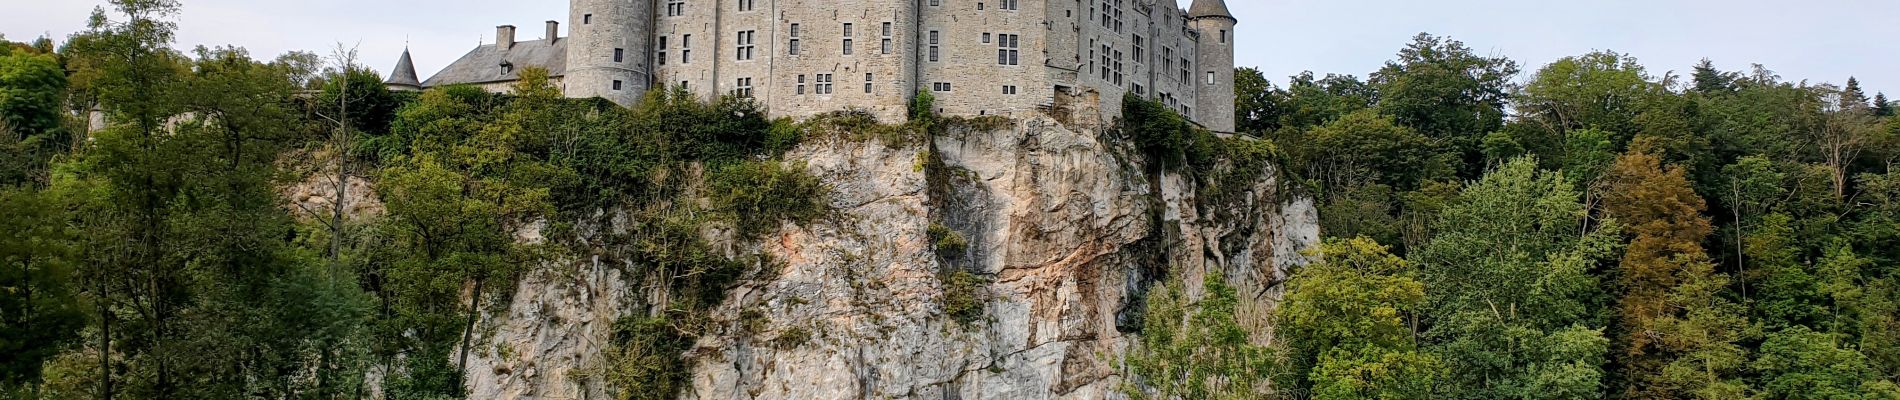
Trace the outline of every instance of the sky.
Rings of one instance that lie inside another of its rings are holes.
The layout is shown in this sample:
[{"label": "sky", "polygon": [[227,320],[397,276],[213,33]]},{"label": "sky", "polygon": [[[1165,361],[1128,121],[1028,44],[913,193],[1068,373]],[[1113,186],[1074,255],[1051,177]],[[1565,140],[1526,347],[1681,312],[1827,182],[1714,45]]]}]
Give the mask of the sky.
[{"label": "sky", "polygon": [[[1528,72],[1563,57],[1601,49],[1632,54],[1656,76],[1673,71],[1685,74],[1698,61],[1707,57],[1725,70],[1748,70],[1760,63],[1787,79],[1839,83],[1855,75],[1868,90],[1900,92],[1900,0],[1227,0],[1237,19],[1237,64],[1258,68],[1277,83],[1303,71],[1366,76],[1392,58],[1416,33],[1427,32],[1460,40],[1481,54],[1506,56],[1518,61]],[[293,49],[328,54],[340,44],[358,49],[362,62],[384,72],[391,68],[405,46],[412,50],[419,73],[425,78],[480,43],[492,40],[495,25],[516,24],[521,40],[541,39],[544,20],[566,20],[567,1],[557,0],[185,0],[177,37],[181,50],[198,45],[233,45],[248,48],[256,58],[270,58]],[[104,0],[0,0],[0,34],[15,42],[45,36],[61,39],[84,27],[88,14]]]}]

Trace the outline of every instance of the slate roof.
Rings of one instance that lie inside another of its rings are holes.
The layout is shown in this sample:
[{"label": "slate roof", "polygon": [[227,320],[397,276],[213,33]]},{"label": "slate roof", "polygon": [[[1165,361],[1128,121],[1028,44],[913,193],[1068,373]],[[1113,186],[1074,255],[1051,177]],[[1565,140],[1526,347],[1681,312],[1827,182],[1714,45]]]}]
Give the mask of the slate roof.
[{"label": "slate roof", "polygon": [[1224,0],[1194,0],[1189,10],[1190,17],[1198,18],[1203,17],[1225,17],[1230,19],[1234,18],[1226,5]]},{"label": "slate roof", "polygon": [[[537,66],[547,69],[551,77],[564,76],[566,61],[566,45],[568,41],[563,39],[545,40],[540,40],[516,42],[510,49],[503,49],[494,44],[480,45],[421,84],[424,88],[458,84],[480,84],[518,80],[520,71],[526,67]],[[505,63],[511,64],[513,68],[505,69],[501,66]]]},{"label": "slate roof", "polygon": [[391,72],[385,83],[387,85],[420,88],[422,85],[415,70],[410,52],[406,48],[396,67]]}]

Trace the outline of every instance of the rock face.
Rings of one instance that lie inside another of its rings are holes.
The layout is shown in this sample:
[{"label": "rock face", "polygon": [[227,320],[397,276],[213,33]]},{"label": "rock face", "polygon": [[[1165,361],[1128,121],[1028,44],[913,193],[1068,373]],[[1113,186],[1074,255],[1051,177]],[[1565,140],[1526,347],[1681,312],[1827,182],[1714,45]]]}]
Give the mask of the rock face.
[{"label": "rock face", "polygon": [[[926,168],[929,147],[834,141],[805,144],[788,155],[833,187],[832,203],[843,216],[807,226],[787,226],[757,243],[734,243],[738,251],[769,254],[786,266],[771,279],[749,281],[731,290],[713,317],[722,328],[702,336],[688,355],[694,378],[682,399],[1120,399],[1118,359],[1135,341],[1131,312],[1138,312],[1147,289],[1170,273],[1179,274],[1196,297],[1205,274],[1221,274],[1242,293],[1241,319],[1256,328],[1258,342],[1271,340],[1267,319],[1287,267],[1304,262],[1300,252],[1317,244],[1318,228],[1312,202],[1281,193],[1273,171],[1266,171],[1239,200],[1222,207],[1202,207],[1190,177],[1156,173],[1126,146],[1095,131],[1071,129],[1041,117],[994,129],[963,127],[934,140],[944,168]],[[553,268],[523,279],[505,312],[488,318],[488,339],[470,365],[471,398],[558,399],[607,399],[609,391],[587,374],[607,344],[612,321],[626,313],[635,287],[612,269],[584,259],[573,268]],[[981,277],[982,318],[965,325],[945,314],[943,271],[966,270]],[[962,257],[939,258],[928,231],[933,222],[956,230],[970,243]]]}]

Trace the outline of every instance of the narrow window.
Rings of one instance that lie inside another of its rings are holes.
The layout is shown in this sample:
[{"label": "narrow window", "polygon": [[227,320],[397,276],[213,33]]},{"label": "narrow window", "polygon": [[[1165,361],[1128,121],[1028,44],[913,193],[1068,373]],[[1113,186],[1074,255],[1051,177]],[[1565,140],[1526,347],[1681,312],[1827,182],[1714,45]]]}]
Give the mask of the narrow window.
[{"label": "narrow window", "polygon": [[680,44],[682,51],[682,55],[680,59],[680,63],[685,64],[690,64],[691,61],[690,56],[691,52],[690,48],[691,40],[690,42],[691,34],[684,34]]},{"label": "narrow window", "polygon": [[864,89],[864,93],[868,94],[872,93],[873,89],[873,74],[867,72],[865,75]]},{"label": "narrow window", "polygon": [[613,54],[613,62],[618,63],[624,62],[624,49],[616,48]]},{"label": "narrow window", "polygon": [[790,25],[789,34],[790,37],[788,45],[788,55],[799,55],[800,53],[799,24],[794,23]]},{"label": "narrow window", "polygon": [[796,95],[805,95],[805,90],[806,76],[802,74],[798,74],[796,78]]},{"label": "narrow window", "polygon": [[592,14],[584,14],[583,17],[583,24],[591,24]]},{"label": "narrow window", "polygon": [[982,33],[982,43],[986,44],[991,43],[991,33],[985,32],[986,33]]},{"label": "narrow window", "polygon": [[844,55],[853,55],[853,23],[844,23],[843,26],[842,53]]},{"label": "narrow window", "polygon": [[1228,41],[1228,31],[1223,29],[1219,31],[1219,42],[1225,45]]},{"label": "narrow window", "polygon": [[623,81],[619,80],[612,80],[612,90],[617,91],[623,90]]},{"label": "narrow window", "polygon": [[893,27],[891,22],[884,22],[882,26],[881,53],[884,54],[891,54],[893,50]]},{"label": "narrow window", "polygon": [[1212,85],[1216,83],[1216,76],[1214,71],[1208,71],[1206,77],[1207,75],[1207,84]]},{"label": "narrow window", "polygon": [[939,48],[940,38],[939,31],[929,31],[928,36],[928,41],[930,45],[928,51],[928,60],[931,62],[938,62],[940,59],[940,46]]}]

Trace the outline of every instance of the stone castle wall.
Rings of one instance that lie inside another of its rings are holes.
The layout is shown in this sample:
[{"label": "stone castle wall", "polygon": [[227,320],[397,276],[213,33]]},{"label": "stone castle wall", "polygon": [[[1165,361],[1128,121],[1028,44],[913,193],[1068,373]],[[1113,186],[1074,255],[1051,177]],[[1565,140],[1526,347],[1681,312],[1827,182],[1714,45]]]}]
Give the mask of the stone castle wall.
[{"label": "stone castle wall", "polygon": [[[643,79],[639,65],[651,65],[654,87],[683,87],[703,97],[749,93],[777,116],[801,117],[845,109],[864,109],[887,121],[903,120],[909,100],[920,91],[933,92],[939,112],[954,115],[1019,115],[1054,105],[1057,90],[1098,92],[1104,117],[1119,115],[1119,98],[1130,91],[1159,101],[1216,130],[1232,130],[1231,115],[1220,125],[1219,110],[1210,110],[1202,104],[1231,102],[1232,45],[1212,43],[1174,3],[1153,4],[1138,0],[655,0],[647,28],[612,22],[601,29],[601,18],[629,18],[645,0],[572,0],[576,40],[570,45],[569,96],[601,96],[627,105],[637,100],[637,92],[602,91],[609,79]],[[614,49],[633,50],[645,48],[645,54],[626,54],[626,69],[600,68]],[[1226,71],[1225,80],[1211,85],[1201,81],[1203,71]],[[613,37],[651,31],[649,40]],[[1203,57],[1203,51],[1226,52],[1225,57]],[[1223,91],[1228,95],[1203,98],[1202,94]]]}]

